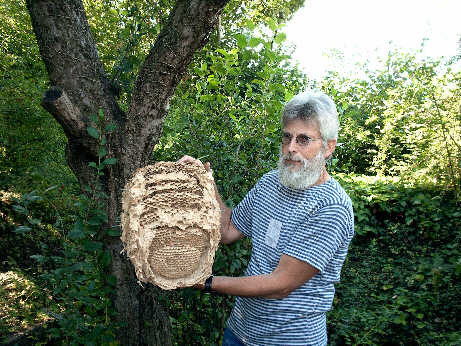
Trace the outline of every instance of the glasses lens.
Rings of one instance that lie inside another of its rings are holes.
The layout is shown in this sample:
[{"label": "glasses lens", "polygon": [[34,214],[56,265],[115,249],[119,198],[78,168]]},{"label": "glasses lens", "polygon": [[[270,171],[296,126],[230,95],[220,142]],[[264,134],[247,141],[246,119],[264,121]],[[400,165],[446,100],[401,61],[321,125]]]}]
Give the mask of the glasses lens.
[{"label": "glasses lens", "polygon": [[283,144],[287,144],[291,142],[291,138],[292,138],[290,134],[288,133],[283,133],[282,136],[282,142]]},{"label": "glasses lens", "polygon": [[310,137],[303,135],[299,135],[297,138],[297,143],[302,146],[307,146],[310,142],[311,141]]}]

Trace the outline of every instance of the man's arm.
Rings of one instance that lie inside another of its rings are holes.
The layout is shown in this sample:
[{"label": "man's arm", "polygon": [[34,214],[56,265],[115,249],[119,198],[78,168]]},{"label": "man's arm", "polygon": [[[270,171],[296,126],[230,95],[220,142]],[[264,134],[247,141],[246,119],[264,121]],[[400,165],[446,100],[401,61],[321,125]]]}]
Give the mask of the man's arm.
[{"label": "man's arm", "polygon": [[[226,244],[230,244],[240,239],[244,236],[233,224],[231,221],[231,209],[225,205],[218,191],[216,184],[213,179],[216,198],[219,205],[221,211],[220,222],[221,243]],[[203,166],[207,172],[211,172],[210,163],[208,162],[204,164],[199,160],[187,155],[181,158],[178,162],[181,163],[190,163],[198,165]]]},{"label": "man's arm", "polygon": [[[212,284],[212,290],[219,293],[245,297],[258,297],[274,299],[281,299],[286,297],[293,291],[309,280],[317,274],[319,270],[305,262],[284,254],[281,258],[277,267],[271,274],[263,275],[240,277],[225,277],[221,276],[213,277]],[[203,289],[203,285],[198,287]]]}]

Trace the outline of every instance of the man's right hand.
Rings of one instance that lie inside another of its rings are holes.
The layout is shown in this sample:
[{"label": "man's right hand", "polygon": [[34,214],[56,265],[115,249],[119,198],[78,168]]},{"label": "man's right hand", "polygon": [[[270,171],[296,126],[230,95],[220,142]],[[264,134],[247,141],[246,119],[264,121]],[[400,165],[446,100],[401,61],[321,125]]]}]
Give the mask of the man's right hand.
[{"label": "man's right hand", "polygon": [[186,163],[195,164],[201,166],[203,166],[207,172],[212,172],[210,162],[206,162],[204,165],[200,160],[187,155],[184,155],[184,156],[176,162],[181,163]]}]

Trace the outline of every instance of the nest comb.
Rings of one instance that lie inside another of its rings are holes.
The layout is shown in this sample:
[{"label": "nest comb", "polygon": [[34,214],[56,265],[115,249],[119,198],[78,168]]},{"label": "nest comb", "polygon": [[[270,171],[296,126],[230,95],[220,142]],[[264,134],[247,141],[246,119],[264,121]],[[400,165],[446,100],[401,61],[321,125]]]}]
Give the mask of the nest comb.
[{"label": "nest comb", "polygon": [[122,234],[121,238],[128,256],[134,266],[139,281],[152,283],[164,289],[190,286],[203,281],[211,275],[214,258],[220,239],[220,210],[215,195],[213,180],[210,174],[202,167],[197,165],[168,162],[158,162],[157,164],[138,169],[131,180],[126,184],[122,198],[122,213],[121,218]]}]

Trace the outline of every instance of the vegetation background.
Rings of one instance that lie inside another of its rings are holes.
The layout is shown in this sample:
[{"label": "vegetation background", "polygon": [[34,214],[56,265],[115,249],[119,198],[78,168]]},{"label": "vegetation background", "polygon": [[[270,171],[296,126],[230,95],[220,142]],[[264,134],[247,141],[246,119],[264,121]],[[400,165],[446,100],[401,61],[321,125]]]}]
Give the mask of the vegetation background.
[{"label": "vegetation background", "polygon": [[[278,159],[280,130],[279,115],[283,104],[299,91],[309,87],[320,89],[333,97],[337,104],[341,123],[340,144],[328,168],[346,189],[353,200],[356,220],[356,232],[328,320],[329,337],[331,345],[435,345],[459,345],[461,341],[461,213],[460,209],[461,187],[461,73],[452,67],[461,57],[419,59],[417,52],[390,51],[379,69],[370,70],[363,65],[364,77],[351,78],[332,71],[321,81],[311,80],[289,61],[290,51],[284,44],[285,37],[280,28],[303,1],[232,1],[222,16],[222,24],[204,50],[198,52],[170,105],[162,136],[152,154],[152,161],[176,160],[186,153],[211,162],[220,192],[230,206],[236,205],[262,174],[274,168]],[[87,242],[101,223],[88,215],[97,215],[101,209],[98,191],[83,191],[65,162],[64,150],[66,138],[58,123],[40,106],[41,95],[48,87],[47,75],[39,54],[24,1],[7,1],[0,4],[0,144],[0,336],[5,344],[21,333],[27,333],[30,343],[115,344],[110,280],[104,279],[104,263],[110,260],[95,242]],[[173,3],[166,1],[122,1],[84,1],[91,28],[107,73],[118,92],[122,109],[128,106],[136,73]],[[192,289],[163,292],[161,304],[169,313],[175,345],[215,345],[220,343],[223,327],[233,303],[233,298],[204,294]],[[249,257],[251,245],[247,240],[218,249],[214,266],[216,275],[241,275]],[[99,134],[112,129],[97,129]],[[103,114],[94,115],[96,122]]]}]

